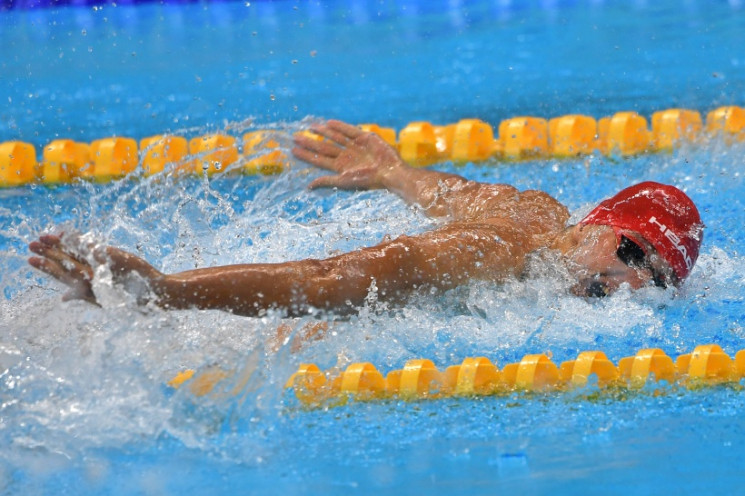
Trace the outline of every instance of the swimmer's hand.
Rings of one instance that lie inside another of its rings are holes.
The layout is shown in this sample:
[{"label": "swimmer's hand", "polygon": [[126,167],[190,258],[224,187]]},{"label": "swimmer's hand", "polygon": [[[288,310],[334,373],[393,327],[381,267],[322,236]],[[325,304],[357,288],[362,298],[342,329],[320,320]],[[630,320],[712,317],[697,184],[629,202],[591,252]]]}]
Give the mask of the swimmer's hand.
[{"label": "swimmer's hand", "polygon": [[40,256],[28,258],[28,263],[33,267],[55,278],[70,288],[63,296],[63,302],[78,299],[97,304],[92,285],[94,270],[92,263],[105,264],[110,268],[115,282],[119,282],[129,274],[136,274],[151,283],[163,278],[162,274],[141,258],[114,247],[87,245],[81,242],[80,237],[75,235],[60,236],[56,235],[44,235],[29,244],[30,251]]},{"label": "swimmer's hand", "polygon": [[311,131],[327,139],[319,140],[300,134],[295,135],[293,153],[298,158],[318,167],[334,172],[334,175],[320,177],[310,183],[309,188],[332,187],[351,190],[364,189],[375,189],[385,187],[384,182],[385,175],[406,165],[395,150],[376,134],[365,132],[353,125],[330,119],[328,122],[311,127]]}]

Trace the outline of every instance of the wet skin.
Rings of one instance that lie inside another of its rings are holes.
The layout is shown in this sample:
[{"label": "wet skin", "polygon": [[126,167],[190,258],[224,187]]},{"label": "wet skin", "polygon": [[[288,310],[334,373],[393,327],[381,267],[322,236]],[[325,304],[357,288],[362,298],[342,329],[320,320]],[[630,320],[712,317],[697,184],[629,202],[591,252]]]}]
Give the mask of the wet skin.
[{"label": "wet skin", "polygon": [[633,290],[649,285],[654,273],[664,274],[671,283],[673,279],[671,267],[657,254],[655,249],[638,233],[629,231],[633,238],[644,244],[643,249],[646,254],[648,266],[629,266],[618,257],[618,238],[611,227],[599,225],[576,225],[570,227],[564,235],[567,240],[557,239],[555,246],[565,255],[567,267],[578,283],[571,288],[574,294],[585,296],[602,287],[603,294],[592,294],[597,297],[611,294],[624,285]]},{"label": "wet skin", "polygon": [[[453,174],[408,167],[395,150],[377,136],[340,121],[329,121],[311,128],[323,141],[297,134],[293,154],[298,158],[332,173],[310,182],[310,188],[370,189],[383,188],[422,208],[427,215],[443,220],[440,228],[415,236],[404,236],[327,259],[310,259],[273,264],[241,264],[200,269],[165,275],[139,257],[114,247],[86,245],[76,236],[43,235],[28,247],[37,256],[29,258],[29,264],[70,287],[64,299],[80,299],[96,303],[91,284],[96,264],[107,264],[116,283],[139,278],[149,289],[150,301],[164,308],[188,308],[221,309],[244,315],[258,315],[270,308],[283,308],[290,314],[305,314],[310,308],[347,312],[363,303],[373,282],[381,299],[402,300],[410,293],[424,288],[448,289],[473,279],[501,280],[522,276],[528,255],[538,250],[557,250],[568,271],[579,281],[572,291],[585,296],[589,285],[600,282],[608,295],[626,283],[634,290],[650,282],[651,270],[626,265],[618,258],[616,233],[606,226],[565,226],[570,214],[564,206],[542,191],[519,191],[510,185],[477,183]],[[664,261],[654,260],[664,270]]]}]

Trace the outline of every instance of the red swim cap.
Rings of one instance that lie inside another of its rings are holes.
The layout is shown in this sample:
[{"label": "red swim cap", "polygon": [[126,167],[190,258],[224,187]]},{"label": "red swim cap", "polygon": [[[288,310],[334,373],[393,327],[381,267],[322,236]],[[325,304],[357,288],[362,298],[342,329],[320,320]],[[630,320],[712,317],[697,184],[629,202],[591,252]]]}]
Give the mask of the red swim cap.
[{"label": "red swim cap", "polygon": [[703,227],[698,210],[690,198],[682,191],[676,187],[648,181],[626,188],[614,196],[603,201],[582,220],[579,224],[608,225],[616,230],[625,229],[639,233],[646,241],[650,243],[672,268],[680,281],[687,277],[696,262],[703,237]]}]

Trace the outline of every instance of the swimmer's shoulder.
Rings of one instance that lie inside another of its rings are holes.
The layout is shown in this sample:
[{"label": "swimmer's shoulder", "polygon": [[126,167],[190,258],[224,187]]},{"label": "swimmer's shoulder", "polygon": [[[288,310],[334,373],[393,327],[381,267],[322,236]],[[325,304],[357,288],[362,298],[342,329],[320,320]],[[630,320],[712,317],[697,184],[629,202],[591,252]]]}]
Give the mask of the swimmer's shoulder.
[{"label": "swimmer's shoulder", "polygon": [[530,203],[545,207],[545,208],[554,209],[560,212],[565,213],[568,218],[569,212],[566,206],[565,206],[555,198],[544,191],[538,190],[525,190],[519,194],[521,202]]},{"label": "swimmer's shoulder", "polygon": [[565,206],[553,197],[544,191],[531,189],[522,191],[511,185],[505,184],[486,184],[484,190],[485,194],[498,197],[500,200],[510,202],[522,202],[543,205],[549,208],[556,208],[560,210],[568,211]]},{"label": "swimmer's shoulder", "polygon": [[570,217],[570,213],[566,206],[544,191],[536,190],[527,190],[520,193],[519,205],[520,217],[527,227],[536,233],[542,232],[547,233],[557,232],[565,228]]},{"label": "swimmer's shoulder", "polygon": [[557,200],[546,192],[541,190],[532,189],[528,189],[521,192],[520,193],[521,198],[533,200],[533,199],[537,199],[547,201],[551,201],[559,203]]},{"label": "swimmer's shoulder", "polygon": [[521,192],[513,186],[505,184],[482,184],[479,189],[468,204],[463,206],[467,214],[461,217],[473,221],[482,221],[487,220],[492,224],[504,225],[511,223],[524,227],[531,231],[552,231],[563,228],[569,217],[569,211],[565,206],[546,192],[537,190],[526,190]]}]

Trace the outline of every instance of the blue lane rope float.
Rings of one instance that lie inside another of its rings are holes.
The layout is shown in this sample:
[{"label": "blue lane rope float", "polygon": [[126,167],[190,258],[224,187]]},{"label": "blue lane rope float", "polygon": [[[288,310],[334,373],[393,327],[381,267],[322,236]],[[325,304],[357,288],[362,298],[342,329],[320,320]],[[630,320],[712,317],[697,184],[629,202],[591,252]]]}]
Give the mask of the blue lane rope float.
[{"label": "blue lane rope float", "polygon": [[[372,124],[361,124],[362,129],[379,134],[385,141],[394,146],[409,164],[424,167],[444,160],[458,163],[491,160],[517,160],[529,158],[561,158],[574,157],[597,152],[607,155],[630,155],[671,150],[683,142],[696,142],[706,134],[723,136],[727,141],[745,141],[745,107],[727,106],[709,111],[705,125],[699,112],[685,109],[669,109],[656,112],[651,116],[651,130],[646,118],[635,112],[621,112],[598,120],[586,115],[567,115],[550,119],[526,116],[510,118],[499,123],[496,136],[491,125],[478,119],[464,119],[454,124],[439,126],[426,122],[412,122],[399,131],[397,140],[395,130]],[[281,131],[261,130],[244,134],[240,142],[236,137],[219,133],[195,137],[188,141],[184,137],[168,135],[148,137],[138,141],[123,137],[109,137],[86,144],[67,139],[55,140],[44,147],[40,162],[34,145],[19,141],[0,142],[0,187],[22,186],[31,183],[51,184],[66,183],[79,179],[103,182],[121,178],[138,171],[147,176],[167,171],[184,174],[219,173],[229,170],[249,174],[275,174],[287,168],[291,160],[281,146]]]}]

